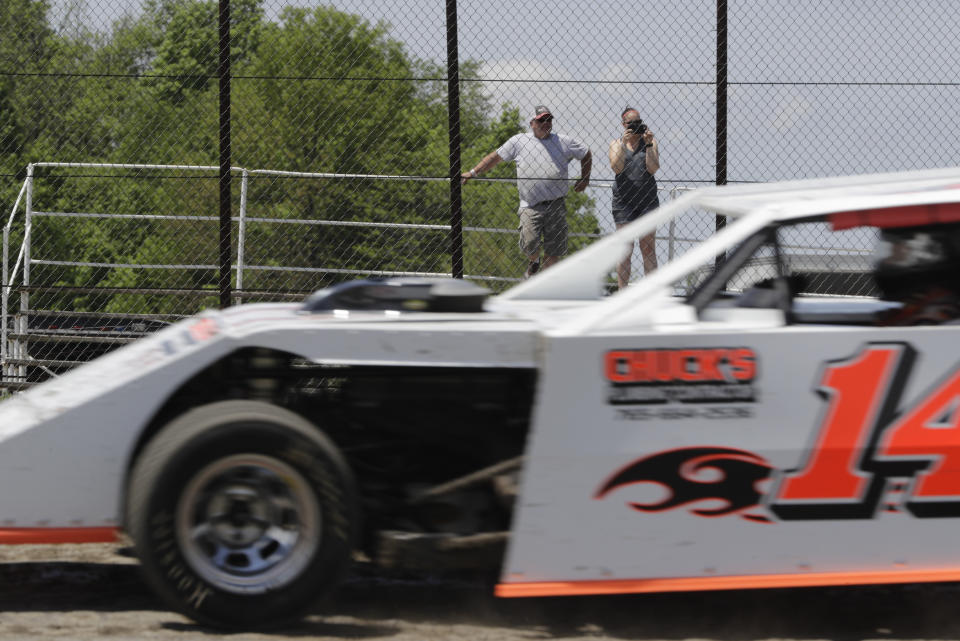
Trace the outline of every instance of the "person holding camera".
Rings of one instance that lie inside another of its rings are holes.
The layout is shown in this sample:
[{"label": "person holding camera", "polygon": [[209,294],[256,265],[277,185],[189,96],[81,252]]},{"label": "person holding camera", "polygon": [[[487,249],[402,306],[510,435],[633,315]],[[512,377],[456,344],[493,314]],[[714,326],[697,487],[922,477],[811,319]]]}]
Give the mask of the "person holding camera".
[{"label": "person holding camera", "polygon": [[565,199],[568,189],[568,164],[574,159],[579,159],[581,176],[574,185],[574,191],[581,192],[589,186],[592,161],[591,152],[586,145],[572,138],[552,132],[553,117],[549,108],[543,105],[536,105],[530,124],[533,133],[521,133],[510,138],[500,147],[483,158],[473,169],[461,175],[462,184],[490,170],[503,161],[517,161],[517,184],[520,198],[519,215],[520,248],[528,258],[528,264],[524,277],[528,278],[541,269],[540,252],[542,243],[544,255],[542,267],[546,269],[566,253],[568,234]]},{"label": "person holding camera", "polygon": [[[627,106],[621,114],[621,120],[624,131],[623,136],[610,142],[608,153],[611,168],[614,174],[612,214],[617,229],[635,220],[659,205],[656,180],[654,175],[660,166],[658,143],[651,129],[644,123],[636,109]],[[645,275],[657,268],[655,234],[651,233],[638,241],[642,256]],[[617,267],[618,288],[623,288],[629,283],[633,249],[631,244],[630,250]]]}]

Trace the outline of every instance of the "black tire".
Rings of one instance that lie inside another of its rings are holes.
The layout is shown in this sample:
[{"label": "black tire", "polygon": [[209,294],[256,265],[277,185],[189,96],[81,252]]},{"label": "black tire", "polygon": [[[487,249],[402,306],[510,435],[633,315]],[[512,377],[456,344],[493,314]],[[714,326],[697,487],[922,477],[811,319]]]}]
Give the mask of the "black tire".
[{"label": "black tire", "polygon": [[186,412],[167,425],[147,444],[132,471],[127,500],[127,527],[147,581],[173,608],[201,623],[235,629],[262,628],[293,620],[336,588],[348,567],[357,526],[356,493],[350,469],[333,443],[302,417],[282,408],[255,401],[223,401]]}]

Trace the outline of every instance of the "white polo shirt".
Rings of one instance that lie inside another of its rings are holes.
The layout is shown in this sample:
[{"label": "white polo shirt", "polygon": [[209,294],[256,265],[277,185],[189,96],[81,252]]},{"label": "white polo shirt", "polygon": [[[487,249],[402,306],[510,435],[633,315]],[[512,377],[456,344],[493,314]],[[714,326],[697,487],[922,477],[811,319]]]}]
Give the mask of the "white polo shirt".
[{"label": "white polo shirt", "polygon": [[521,207],[529,207],[541,202],[553,200],[565,196],[569,188],[568,173],[568,163],[573,159],[581,159],[590,151],[586,145],[569,137],[553,133],[544,139],[540,139],[530,132],[515,135],[508,140],[497,150],[497,154],[505,161],[517,161],[517,183]]}]

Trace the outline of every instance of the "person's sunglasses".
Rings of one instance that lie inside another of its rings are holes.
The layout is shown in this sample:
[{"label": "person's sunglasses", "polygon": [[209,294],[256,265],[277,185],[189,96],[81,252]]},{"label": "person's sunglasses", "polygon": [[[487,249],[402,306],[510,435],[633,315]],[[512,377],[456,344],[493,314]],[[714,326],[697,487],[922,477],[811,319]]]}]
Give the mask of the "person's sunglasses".
[{"label": "person's sunglasses", "polygon": [[546,116],[538,119],[537,120],[542,123],[552,122],[554,117],[550,116]]}]

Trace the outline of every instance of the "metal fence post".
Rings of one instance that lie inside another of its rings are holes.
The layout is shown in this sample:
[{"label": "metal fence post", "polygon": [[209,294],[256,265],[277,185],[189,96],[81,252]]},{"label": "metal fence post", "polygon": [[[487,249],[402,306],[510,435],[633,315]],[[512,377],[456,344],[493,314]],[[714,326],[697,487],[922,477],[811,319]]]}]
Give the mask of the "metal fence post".
[{"label": "metal fence post", "polygon": [[220,219],[219,242],[219,299],[221,308],[230,307],[230,297],[232,270],[231,265],[231,228],[232,224],[231,207],[231,120],[230,11],[230,0],[219,0],[219,67],[218,65],[220,114],[219,121],[219,203]]},{"label": "metal fence post", "polygon": [[[0,326],[0,363],[2,363],[2,374],[5,379],[8,373],[8,326],[9,304],[9,289],[10,289],[8,260],[9,260],[9,236],[10,226],[9,224],[4,227],[3,236],[3,273],[2,292],[0,292],[2,299],[0,315],[0,322],[2,322],[2,326]],[[18,202],[14,207],[14,213]]]},{"label": "metal fence post", "polygon": [[[727,184],[727,96],[728,92],[727,79],[727,0],[717,0],[716,17],[716,152],[715,182],[718,186]],[[715,230],[718,231],[726,225],[726,217],[718,214],[715,217]],[[723,255],[718,255],[716,259],[716,266],[720,265],[723,259]]]},{"label": "metal fence post", "polygon": [[[20,307],[19,332],[22,336],[17,339],[17,358],[24,359],[28,352],[28,345],[26,337],[29,326],[28,320],[30,299],[31,267],[32,219],[33,210],[34,164],[27,165],[27,187],[25,197],[25,212],[23,280],[24,287],[20,297]],[[21,364],[18,368],[18,376],[26,378],[26,366]]]},{"label": "metal fence post", "polygon": [[242,303],[243,279],[243,273],[245,253],[246,214],[249,173],[247,169],[243,169],[242,174],[241,185],[240,206],[238,228],[237,265],[236,286],[236,295],[234,299],[235,304]]},{"label": "metal fence post", "polygon": [[[674,257],[675,247],[675,236],[676,218],[672,217],[669,223],[668,230],[668,260],[672,261]],[[673,187],[670,191],[670,200],[676,200],[677,187]]]},{"label": "metal fence post", "polygon": [[7,370],[7,361],[8,353],[7,349],[9,286],[9,269],[8,265],[9,247],[9,226],[5,226],[3,233],[3,241],[2,290],[0,294],[2,298],[0,313],[0,352],[0,363],[2,363],[2,374],[6,378]]},{"label": "metal fence post", "polygon": [[450,198],[450,228],[451,273],[454,278],[464,278],[463,246],[463,229],[461,176],[461,144],[457,20],[457,7],[456,0],[447,0],[446,5],[448,108],[448,118]]}]

